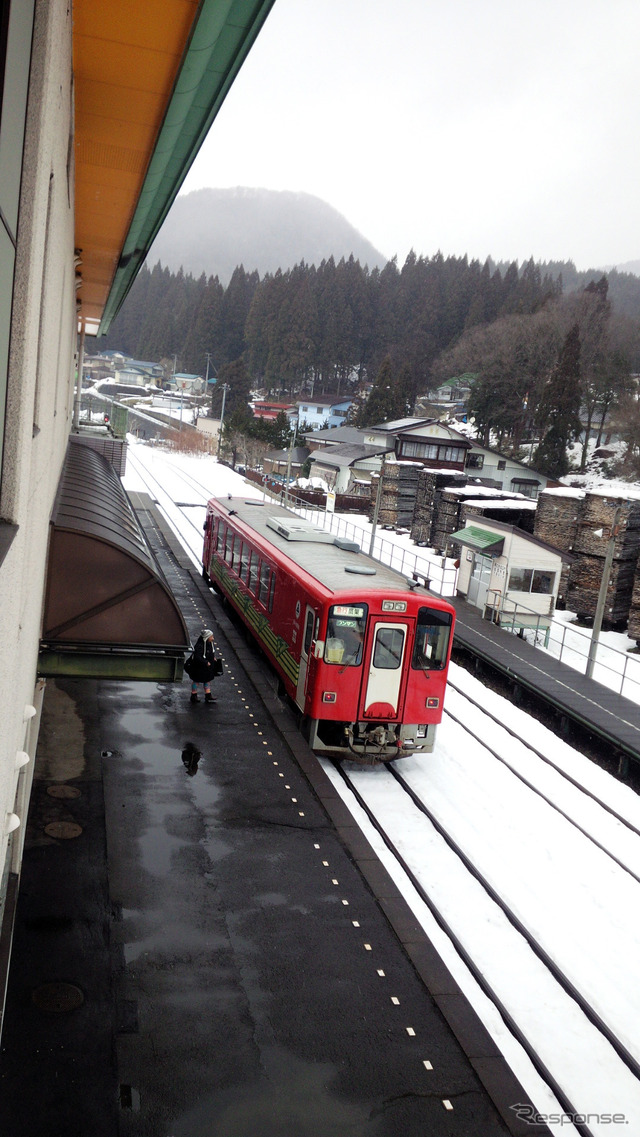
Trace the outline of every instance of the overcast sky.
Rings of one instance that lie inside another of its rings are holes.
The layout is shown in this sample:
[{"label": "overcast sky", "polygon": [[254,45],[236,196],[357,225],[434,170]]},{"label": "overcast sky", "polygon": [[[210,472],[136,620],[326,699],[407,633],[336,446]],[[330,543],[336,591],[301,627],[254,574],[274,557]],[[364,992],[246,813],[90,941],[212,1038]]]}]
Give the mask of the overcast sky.
[{"label": "overcast sky", "polygon": [[182,189],[243,186],[306,191],[334,206],[387,257],[397,254],[401,264],[411,246],[420,254],[444,253],[494,259],[573,259],[579,269],[640,259],[639,209],[640,169],[640,0],[335,0],[277,0],[222,109]]}]

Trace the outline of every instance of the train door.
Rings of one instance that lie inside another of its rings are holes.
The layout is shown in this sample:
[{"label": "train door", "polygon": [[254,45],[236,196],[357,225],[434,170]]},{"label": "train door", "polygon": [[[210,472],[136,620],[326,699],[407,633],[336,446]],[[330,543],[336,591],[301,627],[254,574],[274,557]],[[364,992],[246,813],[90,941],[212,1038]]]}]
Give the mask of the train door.
[{"label": "train door", "polygon": [[314,609],[307,605],[305,618],[304,631],[301,648],[296,695],[296,702],[300,709],[304,710],[309,658],[313,636],[316,615]]},{"label": "train door", "polygon": [[469,581],[467,598],[469,603],[482,609],[486,603],[493,563],[492,558],[474,552],[474,557],[471,577]]},{"label": "train door", "polygon": [[380,718],[395,719],[400,717],[402,708],[404,665],[409,627],[404,623],[374,621],[371,640],[371,648],[363,683],[362,718]]}]

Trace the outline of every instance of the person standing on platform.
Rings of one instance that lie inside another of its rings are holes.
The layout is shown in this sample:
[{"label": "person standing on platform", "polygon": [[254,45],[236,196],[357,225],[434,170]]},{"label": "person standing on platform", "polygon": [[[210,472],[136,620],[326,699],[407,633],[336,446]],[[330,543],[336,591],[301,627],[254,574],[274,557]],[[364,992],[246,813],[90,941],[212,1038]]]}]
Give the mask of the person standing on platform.
[{"label": "person standing on platform", "polygon": [[211,693],[211,682],[215,674],[215,665],[216,661],[213,646],[213,633],[210,629],[205,628],[195,644],[193,655],[193,663],[190,669],[190,674],[192,685],[190,701],[194,703],[198,702],[198,688],[201,683],[204,687],[204,697],[206,703],[214,703],[215,699]]}]

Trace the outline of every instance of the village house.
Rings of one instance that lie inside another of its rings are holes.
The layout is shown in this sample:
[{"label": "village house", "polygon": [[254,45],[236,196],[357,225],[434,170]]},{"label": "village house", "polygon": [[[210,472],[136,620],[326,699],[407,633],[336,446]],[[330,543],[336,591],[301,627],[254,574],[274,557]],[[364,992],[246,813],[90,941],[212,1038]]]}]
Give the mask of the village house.
[{"label": "village house", "polygon": [[319,427],[337,428],[343,426],[344,421],[353,402],[351,398],[340,396],[323,395],[317,397],[309,396],[297,401],[298,421],[299,428],[305,424],[312,429]]}]

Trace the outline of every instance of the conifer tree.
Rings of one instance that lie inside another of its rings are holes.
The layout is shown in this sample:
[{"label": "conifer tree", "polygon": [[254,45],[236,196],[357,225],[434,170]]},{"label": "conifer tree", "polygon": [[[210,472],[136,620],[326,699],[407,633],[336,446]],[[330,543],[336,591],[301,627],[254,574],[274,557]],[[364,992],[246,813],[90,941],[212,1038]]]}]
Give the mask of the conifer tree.
[{"label": "conifer tree", "polygon": [[559,478],[567,474],[569,467],[567,451],[569,446],[581,433],[580,410],[580,337],[578,324],[574,324],[567,334],[555,369],[541,397],[538,414],[538,423],[542,436],[534,458],[534,464],[550,477]]},{"label": "conifer tree", "polygon": [[363,406],[358,425],[362,426],[375,425],[400,417],[404,417],[405,407],[404,395],[393,367],[391,356],[387,355],[383,361],[367,401]]}]

